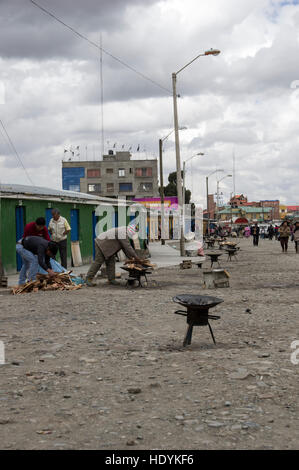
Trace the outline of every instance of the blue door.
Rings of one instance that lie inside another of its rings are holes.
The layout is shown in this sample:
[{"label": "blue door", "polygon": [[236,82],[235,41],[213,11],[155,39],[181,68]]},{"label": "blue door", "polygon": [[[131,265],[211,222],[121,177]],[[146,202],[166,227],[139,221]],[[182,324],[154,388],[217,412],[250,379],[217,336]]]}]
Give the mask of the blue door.
[{"label": "blue door", "polygon": [[[25,214],[24,207],[20,206],[19,206],[17,207],[16,208],[15,214],[16,222],[16,241],[17,241],[22,238],[23,234],[24,234],[25,220]],[[20,271],[22,266],[22,261],[21,257],[17,254],[16,256],[17,264],[17,271]]]},{"label": "blue door", "polygon": [[93,259],[95,259],[95,246],[96,230],[97,218],[95,214],[95,211],[93,211],[92,214],[92,236],[93,254]]},{"label": "blue door", "polygon": [[79,210],[77,209],[71,209],[71,241],[76,242],[74,241],[79,241]]},{"label": "blue door", "polygon": [[118,213],[119,212],[115,211],[113,217],[113,228],[117,228],[118,226]]},{"label": "blue door", "polygon": [[[46,227],[48,228],[50,220],[51,220],[52,216],[52,208],[48,208],[47,207],[45,216],[46,222]],[[50,237],[51,239],[51,236],[49,232]]]}]

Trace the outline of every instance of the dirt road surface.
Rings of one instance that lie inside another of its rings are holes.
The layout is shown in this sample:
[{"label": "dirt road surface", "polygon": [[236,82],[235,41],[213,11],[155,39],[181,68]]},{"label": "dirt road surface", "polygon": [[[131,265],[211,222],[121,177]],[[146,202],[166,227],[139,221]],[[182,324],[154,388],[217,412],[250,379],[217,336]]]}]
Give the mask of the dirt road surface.
[{"label": "dirt road surface", "polygon": [[[236,262],[229,262],[224,254],[219,260],[230,273],[230,288],[204,291],[202,271],[196,267],[190,270],[180,270],[177,266],[158,270],[151,277],[157,284],[152,283],[148,288],[131,290],[124,287],[109,286],[102,279],[97,287],[71,292],[43,292],[13,296],[1,290],[1,324],[0,339],[5,345],[6,364],[0,366],[0,449],[268,449],[298,449],[299,420],[298,411],[299,365],[293,364],[290,357],[299,358],[291,347],[293,341],[299,340],[299,255],[295,255],[292,243],[288,254],[281,254],[279,242],[263,240],[258,248],[251,246],[252,241],[240,240],[241,251]],[[225,300],[212,311],[222,317],[212,324],[217,343],[213,344],[207,327],[195,327],[191,346],[183,349],[182,342],[186,329],[186,318],[173,314],[177,307],[172,300],[173,295],[185,293],[215,295]]]}]

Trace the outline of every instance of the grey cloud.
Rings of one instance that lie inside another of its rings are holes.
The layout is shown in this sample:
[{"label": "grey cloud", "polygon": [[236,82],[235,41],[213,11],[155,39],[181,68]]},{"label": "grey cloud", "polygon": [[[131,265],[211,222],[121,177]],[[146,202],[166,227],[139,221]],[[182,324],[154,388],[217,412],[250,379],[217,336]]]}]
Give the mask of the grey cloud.
[{"label": "grey cloud", "polygon": [[[82,39],[78,38],[69,30],[45,13],[36,7],[28,0],[2,0],[0,4],[1,9],[0,26],[0,56],[5,57],[45,59],[52,58],[68,58],[83,57],[88,54],[88,43],[82,44]],[[99,43],[100,32],[110,34],[115,31],[120,31],[127,26],[124,15],[127,9],[135,6],[150,5],[157,0],[78,0],[37,0],[39,4],[70,26]]]}]

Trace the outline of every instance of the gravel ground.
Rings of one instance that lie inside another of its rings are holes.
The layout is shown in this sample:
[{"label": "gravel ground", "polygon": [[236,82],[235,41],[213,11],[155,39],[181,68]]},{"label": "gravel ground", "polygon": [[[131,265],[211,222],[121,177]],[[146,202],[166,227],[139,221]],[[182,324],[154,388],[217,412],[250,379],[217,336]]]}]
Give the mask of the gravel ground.
[{"label": "gravel ground", "polygon": [[[174,267],[158,270],[150,277],[157,282],[143,289],[109,286],[102,279],[97,287],[71,292],[43,292],[14,296],[1,291],[1,340],[5,343],[6,363],[0,367],[0,449],[254,449],[298,449],[298,378],[299,366],[291,363],[291,342],[299,339],[298,260],[292,243],[288,254],[281,254],[278,242],[264,240],[257,249],[247,240],[240,240],[241,249],[237,262],[228,262],[223,254],[221,261],[231,274],[229,289],[203,290],[202,271],[195,267],[187,271]],[[194,327],[192,346],[183,349],[182,342],[186,328],[185,318],[175,315],[176,306],[171,298],[178,293],[203,293],[223,298],[225,302],[212,310],[222,318],[212,323],[217,345],[213,344],[207,327]]]}]

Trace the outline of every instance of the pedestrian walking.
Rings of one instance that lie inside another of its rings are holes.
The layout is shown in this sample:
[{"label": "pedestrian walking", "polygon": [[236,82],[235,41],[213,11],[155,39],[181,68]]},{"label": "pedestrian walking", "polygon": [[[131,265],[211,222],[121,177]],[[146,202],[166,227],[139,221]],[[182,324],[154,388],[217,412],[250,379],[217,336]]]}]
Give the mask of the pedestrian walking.
[{"label": "pedestrian walking", "polygon": [[52,210],[52,217],[49,224],[48,228],[51,235],[53,241],[57,243],[60,256],[61,260],[61,265],[67,270],[67,235],[71,232],[71,228],[68,222],[65,218],[60,215],[60,211],[56,208]]},{"label": "pedestrian walking", "polygon": [[298,255],[299,251],[299,222],[296,222],[295,225],[293,235],[294,238],[293,238],[295,245],[295,250]]},{"label": "pedestrian walking", "polygon": [[249,238],[251,234],[251,230],[249,226],[246,226],[244,230],[244,236],[247,238]]},{"label": "pedestrian walking", "polygon": [[272,240],[274,235],[274,228],[272,224],[271,224],[268,229],[268,232],[269,240]]},{"label": "pedestrian walking", "polygon": [[281,244],[282,250],[282,252],[287,252],[288,248],[288,241],[291,233],[290,228],[287,221],[284,221],[279,228],[279,240]]},{"label": "pedestrian walking", "polygon": [[252,227],[251,234],[252,232],[253,238],[253,244],[254,246],[258,246],[259,242],[259,239],[260,229],[257,223],[257,221]]}]

